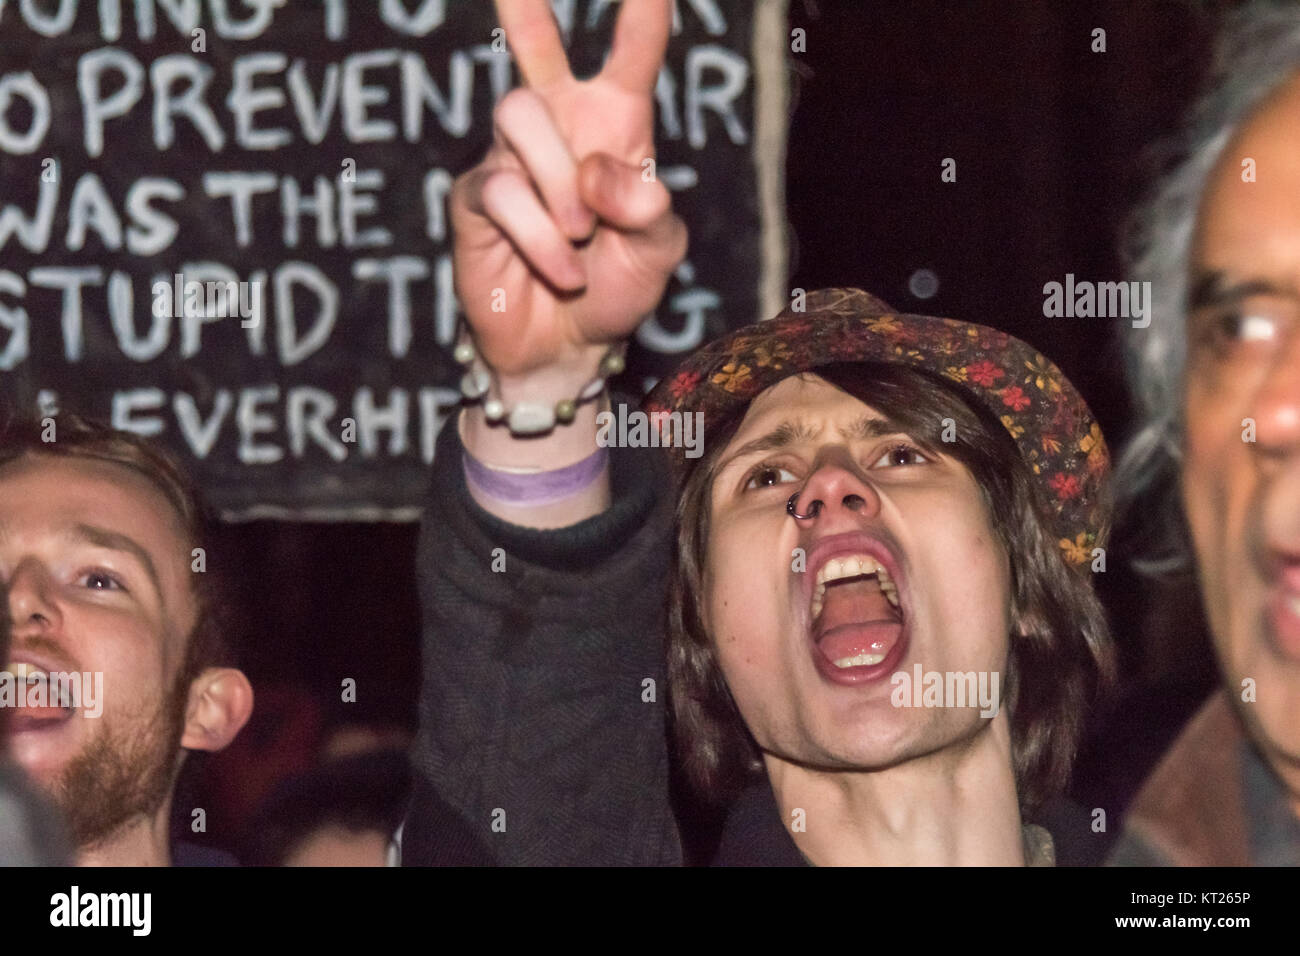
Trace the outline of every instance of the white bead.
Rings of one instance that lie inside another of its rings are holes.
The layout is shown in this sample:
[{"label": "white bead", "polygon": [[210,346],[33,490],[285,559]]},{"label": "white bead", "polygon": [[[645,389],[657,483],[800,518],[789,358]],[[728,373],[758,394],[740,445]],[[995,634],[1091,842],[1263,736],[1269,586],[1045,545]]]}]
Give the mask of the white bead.
[{"label": "white bead", "polygon": [[510,412],[509,421],[509,428],[512,433],[522,435],[543,433],[554,428],[556,422],[554,412],[551,406],[537,403],[525,402],[519,404]]},{"label": "white bead", "polygon": [[475,400],[486,394],[490,386],[490,377],[484,368],[471,368],[462,378],[460,387],[463,395],[468,399]]},{"label": "white bead", "polygon": [[506,411],[503,403],[498,399],[489,399],[484,404],[484,413],[488,421],[495,422],[500,421],[505,415]]},{"label": "white bead", "polygon": [[462,342],[456,345],[453,355],[456,362],[462,365],[467,365],[472,362],[475,356],[474,346],[469,342]]},{"label": "white bead", "polygon": [[600,394],[605,389],[605,378],[598,377],[587,384],[579,394],[579,401],[586,401]]}]

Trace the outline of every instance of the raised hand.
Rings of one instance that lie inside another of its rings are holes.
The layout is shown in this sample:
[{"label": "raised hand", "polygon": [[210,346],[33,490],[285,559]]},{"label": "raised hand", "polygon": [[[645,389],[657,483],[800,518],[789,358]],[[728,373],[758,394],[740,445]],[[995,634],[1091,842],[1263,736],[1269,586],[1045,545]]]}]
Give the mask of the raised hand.
[{"label": "raised hand", "polygon": [[[627,337],[660,300],[671,272],[686,254],[686,228],[671,210],[670,195],[657,178],[643,176],[645,160],[654,158],[652,95],[671,27],[672,0],[623,0],[615,29],[613,48],[600,74],[583,82],[573,77],[548,0],[496,0],[497,13],[526,84],[503,97],[494,114],[494,141],[484,161],[456,181],[451,205],[457,290],[481,354],[506,389],[532,384],[557,393],[589,380],[606,346]],[[504,294],[504,310],[493,310]]]}]

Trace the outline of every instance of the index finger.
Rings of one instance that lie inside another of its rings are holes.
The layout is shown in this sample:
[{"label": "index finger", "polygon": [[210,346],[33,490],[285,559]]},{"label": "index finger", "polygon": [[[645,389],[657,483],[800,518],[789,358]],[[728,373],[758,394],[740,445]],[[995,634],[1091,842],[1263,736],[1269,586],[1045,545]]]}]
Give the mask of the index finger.
[{"label": "index finger", "polygon": [[611,54],[601,74],[629,91],[637,93],[653,93],[659,72],[665,58],[672,21],[672,0],[623,0],[616,24]]},{"label": "index finger", "polygon": [[498,20],[505,32],[507,43],[514,52],[517,63],[527,85],[535,89],[544,87],[572,77],[557,23],[547,0],[495,0]]}]

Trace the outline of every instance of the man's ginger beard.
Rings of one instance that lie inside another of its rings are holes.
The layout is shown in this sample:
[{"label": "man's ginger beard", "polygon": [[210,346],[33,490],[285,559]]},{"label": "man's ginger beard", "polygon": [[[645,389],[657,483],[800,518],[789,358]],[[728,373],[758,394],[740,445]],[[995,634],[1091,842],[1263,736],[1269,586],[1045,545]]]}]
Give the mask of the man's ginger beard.
[{"label": "man's ginger beard", "polygon": [[159,702],[143,726],[124,733],[101,716],[103,727],[64,768],[50,794],[61,810],[74,845],[83,851],[102,843],[130,822],[152,818],[170,795],[177,771],[176,763],[184,728],[189,687],[195,672],[188,658],[169,693]]}]

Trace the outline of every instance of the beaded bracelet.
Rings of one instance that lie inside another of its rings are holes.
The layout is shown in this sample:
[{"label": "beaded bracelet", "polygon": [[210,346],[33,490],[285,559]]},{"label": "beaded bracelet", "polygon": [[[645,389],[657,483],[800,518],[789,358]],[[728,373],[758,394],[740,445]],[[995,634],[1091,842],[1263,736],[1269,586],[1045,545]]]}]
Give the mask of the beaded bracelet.
[{"label": "beaded bracelet", "polygon": [[508,410],[495,392],[492,374],[482,361],[463,323],[453,355],[457,363],[466,369],[460,380],[460,391],[469,402],[482,400],[485,417],[493,423],[505,420],[512,435],[527,436],[544,434],[554,429],[557,423],[568,424],[575,420],[578,405],[597,397],[604,391],[607,379],[622,372],[626,368],[625,358],[626,342],[621,342],[611,346],[601,359],[597,376],[584,386],[575,398],[559,400],[552,405],[539,402],[521,402]]}]

